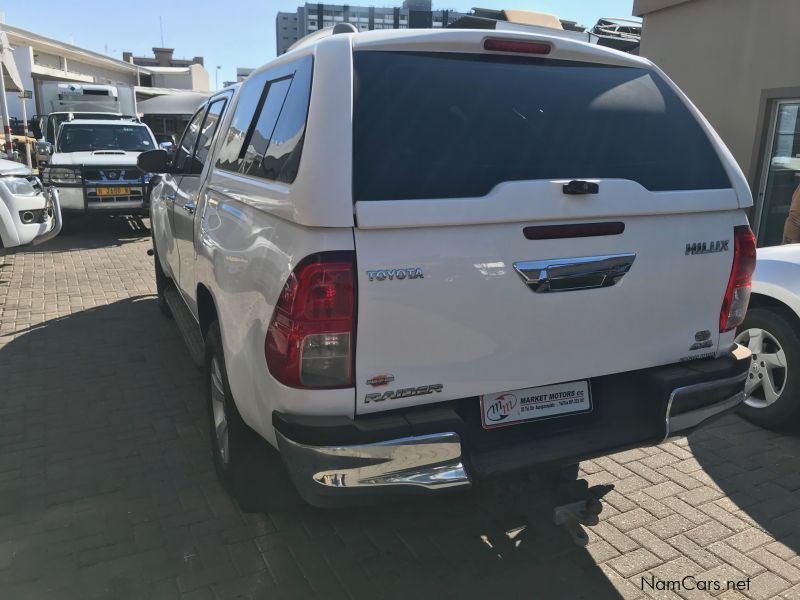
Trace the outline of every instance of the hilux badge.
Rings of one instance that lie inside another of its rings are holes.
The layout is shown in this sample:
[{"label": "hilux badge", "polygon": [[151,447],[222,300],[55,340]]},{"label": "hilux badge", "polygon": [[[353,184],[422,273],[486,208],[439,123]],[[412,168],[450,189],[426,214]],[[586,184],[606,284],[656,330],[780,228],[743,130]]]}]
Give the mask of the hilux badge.
[{"label": "hilux badge", "polygon": [[685,255],[691,255],[706,254],[722,252],[727,252],[729,249],[729,240],[720,240],[716,241],[702,242],[686,243]]}]

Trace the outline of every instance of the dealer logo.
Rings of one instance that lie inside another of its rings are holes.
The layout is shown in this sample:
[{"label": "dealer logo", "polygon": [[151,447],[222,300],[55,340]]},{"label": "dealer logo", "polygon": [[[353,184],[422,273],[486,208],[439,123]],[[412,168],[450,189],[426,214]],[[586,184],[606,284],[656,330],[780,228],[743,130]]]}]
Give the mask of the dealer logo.
[{"label": "dealer logo", "polygon": [[495,423],[500,422],[508,418],[517,406],[518,404],[518,400],[516,396],[507,392],[495,399],[486,409],[486,420]]}]

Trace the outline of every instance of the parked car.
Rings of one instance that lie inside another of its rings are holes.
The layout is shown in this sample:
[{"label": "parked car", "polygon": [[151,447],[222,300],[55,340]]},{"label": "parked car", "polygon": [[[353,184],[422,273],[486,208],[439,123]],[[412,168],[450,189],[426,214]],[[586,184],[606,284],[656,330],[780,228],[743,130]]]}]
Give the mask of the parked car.
[{"label": "parked car", "polygon": [[141,154],[140,170],[162,174],[153,186],[151,216],[159,304],[178,324],[198,365],[205,367],[214,467],[243,506],[255,502],[253,483],[269,475],[255,453],[264,440],[277,449],[301,496],[315,505],[330,505],[389,493],[442,493],[503,473],[580,460],[683,435],[741,404],[750,351],[734,343],[735,330],[745,316],[756,246],[743,209],[753,204],[746,180],[725,146],[692,104],[658,68],[644,59],[553,35],[471,30],[353,32],[346,26],[315,35],[256,71],[237,89],[218,92],[193,116],[171,166],[163,149]]},{"label": "parked car", "polygon": [[741,409],[741,414],[756,424],[773,429],[797,428],[800,423],[800,317],[800,243],[759,249],[757,264],[753,278],[751,305],[744,322],[739,326],[736,341],[752,350],[752,360],[745,389],[747,398]]},{"label": "parked car", "polygon": [[142,152],[156,148],[155,138],[149,128],[141,123],[125,120],[87,120],[65,121],[60,127],[51,161],[42,171],[45,184],[54,186],[59,190],[63,212],[82,213],[93,212],[135,214],[148,214],[146,191],[150,175],[139,170],[136,165],[138,155]]},{"label": "parked car", "polygon": [[38,178],[32,175],[31,169],[19,163],[0,158],[0,248],[6,249],[33,243],[41,243],[57,236],[61,228],[61,215],[57,193],[45,190]]}]

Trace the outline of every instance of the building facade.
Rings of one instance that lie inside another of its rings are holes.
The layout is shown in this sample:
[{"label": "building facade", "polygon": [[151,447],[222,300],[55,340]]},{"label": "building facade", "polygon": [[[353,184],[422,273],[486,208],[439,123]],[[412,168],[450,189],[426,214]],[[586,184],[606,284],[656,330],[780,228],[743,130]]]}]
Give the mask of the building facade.
[{"label": "building facade", "polygon": [[[130,52],[123,52],[123,61],[143,67],[140,71],[140,85],[144,88],[151,88],[205,92],[209,91],[209,75],[204,66],[204,59],[200,56],[196,56],[191,59],[180,59],[174,58],[174,49],[154,47],[152,57],[135,56]],[[154,92],[148,95],[156,95]]]},{"label": "building facade", "polygon": [[[6,33],[24,89],[32,91],[34,99],[26,101],[25,112],[28,118],[43,111],[39,98],[40,83],[51,81],[115,85],[135,88],[138,100],[184,90],[203,92],[209,91],[208,75],[202,63],[202,57],[185,60],[172,58],[172,49],[154,48],[154,57],[135,57],[130,53],[123,53],[125,61],[56,40],[1,22],[0,28]],[[22,101],[17,92],[7,92],[6,96],[10,120],[19,120],[23,117]]]},{"label": "building facade", "polygon": [[306,3],[298,8],[295,13],[279,12],[276,17],[276,50],[278,55],[283,54],[295,42],[306,35],[321,29],[345,22],[353,25],[360,31],[381,29],[430,28],[444,27],[463,16],[463,13],[447,10],[433,10],[431,0],[405,0],[400,7],[385,7]]},{"label": "building facade", "polygon": [[[57,80],[77,83],[138,85],[139,79],[139,68],[135,65],[101,54],[45,37],[29,31],[6,24],[0,26],[7,36],[13,51],[14,61],[21,77],[24,89],[32,91],[34,98],[25,105],[28,118],[40,111],[38,93],[40,82]],[[22,119],[22,102],[16,93],[8,92],[6,95],[10,119]]]},{"label": "building facade", "polygon": [[708,119],[729,147],[749,181],[755,203],[751,221],[761,246],[780,244],[793,192],[800,186],[800,70],[797,66],[797,58],[800,54],[800,1],[792,0],[634,0],[633,13],[644,18],[640,53],[660,66],[686,93]]}]

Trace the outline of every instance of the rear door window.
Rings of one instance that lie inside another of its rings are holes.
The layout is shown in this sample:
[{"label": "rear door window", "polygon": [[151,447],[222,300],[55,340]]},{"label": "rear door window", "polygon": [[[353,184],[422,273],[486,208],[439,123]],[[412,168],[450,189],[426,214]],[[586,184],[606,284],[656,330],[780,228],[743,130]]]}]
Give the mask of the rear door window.
[{"label": "rear door window", "polygon": [[485,196],[499,183],[517,180],[616,178],[634,180],[651,191],[731,188],[731,184],[708,137],[683,102],[657,73],[644,68],[611,66],[526,57],[440,53],[358,51],[354,53],[353,186],[355,201]]},{"label": "rear door window", "polygon": [[220,119],[228,99],[225,96],[216,100],[210,104],[198,136],[197,146],[194,157],[192,172],[198,174],[202,172],[204,165],[209,153]]},{"label": "rear door window", "polygon": [[187,126],[179,143],[174,162],[175,167],[173,172],[181,174],[186,174],[191,172],[191,159],[200,131],[200,126],[204,113],[205,107],[195,114]]}]

